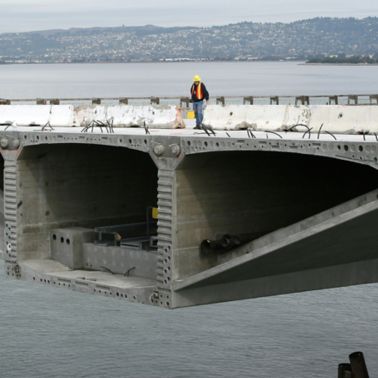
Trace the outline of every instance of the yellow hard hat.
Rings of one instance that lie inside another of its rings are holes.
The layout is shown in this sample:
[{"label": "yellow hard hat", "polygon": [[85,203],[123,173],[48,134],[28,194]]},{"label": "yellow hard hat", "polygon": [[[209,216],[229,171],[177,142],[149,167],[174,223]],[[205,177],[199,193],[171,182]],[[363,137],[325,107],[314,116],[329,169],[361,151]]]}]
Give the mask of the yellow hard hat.
[{"label": "yellow hard hat", "polygon": [[201,77],[199,75],[195,75],[193,78],[193,82],[200,82],[201,81]]}]

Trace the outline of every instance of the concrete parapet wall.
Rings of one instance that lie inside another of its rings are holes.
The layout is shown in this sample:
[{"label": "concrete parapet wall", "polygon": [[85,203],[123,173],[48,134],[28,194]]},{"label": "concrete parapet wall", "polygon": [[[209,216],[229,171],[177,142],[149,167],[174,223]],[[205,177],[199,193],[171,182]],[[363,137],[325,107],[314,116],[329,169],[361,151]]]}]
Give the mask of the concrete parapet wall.
[{"label": "concrete parapet wall", "polygon": [[74,106],[70,105],[7,105],[0,108],[0,123],[4,124],[9,123],[15,126],[28,126],[32,124],[37,124],[42,126],[48,123],[54,126],[72,126],[74,123]]},{"label": "concrete parapet wall", "polygon": [[5,105],[0,108],[0,124],[10,123],[15,126],[44,125],[49,124],[54,127],[59,127],[84,126],[94,121],[103,122],[111,122],[114,127],[142,127],[145,125],[152,128],[173,128],[180,125],[181,113],[178,114],[177,107],[169,105],[153,105],[145,106],[123,105],[94,105],[84,106],[62,105]]},{"label": "concrete parapet wall", "polygon": [[[287,130],[298,125],[305,125],[313,130],[311,132],[326,131],[334,133],[343,133],[347,134],[364,133],[378,133],[378,107],[374,106],[316,105],[304,106],[282,105],[226,105],[228,106],[208,105],[205,112],[204,124],[210,125],[216,129],[238,129],[251,128],[254,130],[269,130],[274,131]],[[302,132],[306,130],[303,126],[297,126],[296,129]]]},{"label": "concrete parapet wall", "polygon": [[121,105],[117,106],[106,106],[78,107],[74,109],[74,125],[81,125],[95,120],[103,122],[111,120],[114,126],[121,127],[133,127],[137,126],[142,127],[145,125],[152,128],[173,128],[177,126],[177,107],[169,105],[154,105],[144,106]]},{"label": "concrete parapet wall", "polygon": [[[378,133],[378,106],[318,105],[299,106],[289,105],[208,105],[205,111],[204,125],[209,125],[216,129],[229,130],[250,128],[254,130],[280,131],[287,130],[304,132],[307,128],[314,132],[327,132],[348,134],[367,133]],[[169,129],[183,127],[185,123],[192,124],[189,120],[183,121],[188,115],[187,111],[181,111],[178,107],[171,105],[150,105],[146,106],[126,105],[88,105],[84,106],[62,105],[5,105],[0,107],[0,124],[9,124],[15,126],[32,126],[49,124],[54,127],[84,127],[95,121],[105,123],[109,122],[113,127],[135,127],[164,128]]]}]

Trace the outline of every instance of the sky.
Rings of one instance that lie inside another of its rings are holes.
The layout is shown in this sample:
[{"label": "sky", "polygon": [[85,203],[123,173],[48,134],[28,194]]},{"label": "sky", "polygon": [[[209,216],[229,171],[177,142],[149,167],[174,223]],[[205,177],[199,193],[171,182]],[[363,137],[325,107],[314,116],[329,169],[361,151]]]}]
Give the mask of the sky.
[{"label": "sky", "polygon": [[114,26],[130,26],[152,24],[162,26],[205,26],[220,25],[244,21],[265,22],[287,22],[320,16],[339,17],[352,17],[361,18],[369,16],[378,16],[378,0],[233,0],[229,1],[211,0],[143,0],[134,1],[126,0],[0,0],[0,33],[53,29],[65,29],[73,27]]}]

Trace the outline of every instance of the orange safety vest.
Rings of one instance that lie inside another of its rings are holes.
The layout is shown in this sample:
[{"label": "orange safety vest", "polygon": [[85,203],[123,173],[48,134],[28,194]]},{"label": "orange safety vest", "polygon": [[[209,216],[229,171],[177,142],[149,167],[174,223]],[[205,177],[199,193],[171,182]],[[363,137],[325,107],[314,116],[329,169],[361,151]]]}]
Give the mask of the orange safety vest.
[{"label": "orange safety vest", "polygon": [[200,82],[197,86],[193,85],[192,92],[192,94],[196,94],[195,95],[198,100],[202,100],[203,98],[202,82],[201,84]]}]

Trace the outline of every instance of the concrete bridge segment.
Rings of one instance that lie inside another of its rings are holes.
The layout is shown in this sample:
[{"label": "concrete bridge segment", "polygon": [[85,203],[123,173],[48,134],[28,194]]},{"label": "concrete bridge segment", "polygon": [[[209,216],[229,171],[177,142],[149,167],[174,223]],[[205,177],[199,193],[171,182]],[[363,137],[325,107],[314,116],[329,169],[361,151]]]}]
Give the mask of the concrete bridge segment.
[{"label": "concrete bridge segment", "polygon": [[[125,105],[108,108],[104,106],[75,107],[71,106],[9,106],[0,107],[0,141],[3,164],[6,269],[9,276],[25,278],[47,284],[170,308],[378,281],[378,175],[377,106],[257,106],[208,106],[206,123],[215,129],[215,136],[191,129],[189,120],[185,129],[171,129],[182,124],[182,113],[174,107],[164,106],[137,107]],[[202,240],[215,240],[226,234],[248,236],[247,242],[226,252],[201,254],[200,247]],[[150,208],[158,206],[157,225],[148,214]]]}]

